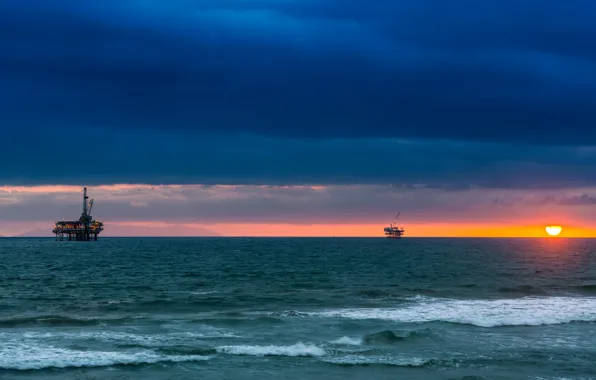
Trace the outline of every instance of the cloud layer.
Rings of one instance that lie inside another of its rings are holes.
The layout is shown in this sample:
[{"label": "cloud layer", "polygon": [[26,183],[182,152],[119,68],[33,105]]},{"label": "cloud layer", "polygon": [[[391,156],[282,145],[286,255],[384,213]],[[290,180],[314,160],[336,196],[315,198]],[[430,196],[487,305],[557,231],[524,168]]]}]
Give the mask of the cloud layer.
[{"label": "cloud layer", "polygon": [[195,134],[180,135],[166,131],[160,133],[146,132],[137,138],[135,132],[123,131],[94,136],[83,131],[75,135],[81,142],[63,137],[54,142],[50,132],[45,131],[28,140],[28,149],[36,153],[26,157],[12,151],[12,143],[7,143],[8,150],[0,151],[0,159],[6,164],[0,174],[4,183],[27,185],[39,183],[81,184],[94,185],[113,183],[190,184],[309,185],[336,184],[380,184],[401,185],[420,184],[441,188],[466,188],[472,186],[495,188],[561,188],[596,185],[596,150],[592,148],[518,145],[421,140],[369,139],[314,140],[278,139],[247,135],[242,137]]},{"label": "cloud layer", "polygon": [[559,187],[595,185],[596,143],[596,30],[593,26],[596,4],[586,0],[567,5],[557,0],[444,1],[432,0],[376,1],[374,6],[362,0],[225,0],[211,1],[57,0],[45,3],[29,0],[4,0],[0,6],[0,114],[2,126],[0,183],[155,183],[304,184],[396,184],[421,183],[439,187]]},{"label": "cloud layer", "polygon": [[[554,223],[566,221],[589,221],[594,212],[596,187],[567,190],[458,189],[452,190],[418,187],[393,187],[373,185],[337,186],[222,186],[178,185],[174,186],[116,185],[88,189],[96,201],[92,214],[96,218],[110,223],[129,222],[191,223],[204,225],[215,224],[368,224],[382,224],[390,222],[396,212],[401,211],[408,223]],[[31,222],[78,218],[81,210],[81,189],[75,186],[47,187],[9,188],[0,189],[0,222]]]}]

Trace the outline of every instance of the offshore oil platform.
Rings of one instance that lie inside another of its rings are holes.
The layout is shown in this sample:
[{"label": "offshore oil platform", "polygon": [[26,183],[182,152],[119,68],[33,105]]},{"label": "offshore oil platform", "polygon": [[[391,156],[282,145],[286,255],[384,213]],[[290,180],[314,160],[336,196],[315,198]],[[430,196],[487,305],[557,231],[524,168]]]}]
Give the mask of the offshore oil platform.
[{"label": "offshore oil platform", "polygon": [[396,223],[400,213],[398,213],[394,221],[389,227],[384,227],[384,231],[386,238],[391,239],[401,238],[403,235],[405,231],[403,228],[398,227]]},{"label": "offshore oil platform", "polygon": [[55,222],[53,230],[57,240],[63,241],[67,237],[67,241],[88,241],[97,240],[98,235],[104,230],[103,223],[92,218],[91,213],[93,203],[93,199],[89,199],[87,195],[87,190],[86,186],[83,190],[83,211],[79,220],[71,221],[59,221]]}]

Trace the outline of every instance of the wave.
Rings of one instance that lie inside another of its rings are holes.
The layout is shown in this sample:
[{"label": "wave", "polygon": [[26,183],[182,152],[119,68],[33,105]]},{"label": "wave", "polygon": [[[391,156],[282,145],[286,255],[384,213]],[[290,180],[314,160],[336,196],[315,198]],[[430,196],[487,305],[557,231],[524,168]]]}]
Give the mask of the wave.
[{"label": "wave", "polygon": [[400,296],[398,295],[393,292],[377,289],[362,289],[357,291],[356,290],[356,295],[363,297],[372,298],[396,298]]},{"label": "wave", "polygon": [[304,344],[300,342],[290,346],[281,346],[271,345],[267,346],[247,345],[243,345],[221,346],[216,348],[216,352],[226,354],[235,355],[258,356],[281,356],[296,357],[300,356],[319,357],[326,355],[326,351],[322,348],[311,344]]},{"label": "wave", "polygon": [[15,345],[3,343],[3,348],[0,352],[0,369],[7,370],[36,370],[58,368],[104,367],[126,365],[139,365],[169,362],[192,362],[209,360],[212,356],[196,355],[173,355],[161,354],[150,350],[135,352],[91,351],[79,351],[48,346]]},{"label": "wave", "polygon": [[347,345],[360,345],[364,344],[369,345],[390,345],[412,339],[419,338],[431,335],[431,330],[426,329],[420,330],[400,332],[396,332],[389,330],[379,332],[365,335],[359,338],[354,338],[345,336],[330,342],[331,344]]},{"label": "wave", "polygon": [[301,312],[293,310],[288,310],[284,311],[280,311],[276,312],[268,313],[268,316],[275,318],[278,317],[278,318],[291,317],[304,317],[308,316],[308,313]]},{"label": "wave", "polygon": [[596,293],[596,284],[590,284],[588,285],[577,286],[576,288],[577,290],[583,293]]},{"label": "wave", "polygon": [[351,355],[345,355],[347,356],[332,357],[321,360],[326,363],[348,366],[379,365],[395,366],[400,367],[424,367],[434,363],[436,360],[413,357],[409,358],[405,357],[379,356]]},{"label": "wave", "polygon": [[543,296],[548,293],[539,288],[533,287],[529,285],[519,285],[521,286],[509,287],[502,287],[498,288],[498,292],[503,293],[513,294],[530,295],[537,295]]},{"label": "wave", "polygon": [[393,344],[404,341],[417,338],[425,337],[431,335],[430,330],[424,329],[426,330],[420,330],[401,332],[396,332],[389,330],[387,330],[376,333],[365,335],[363,338],[363,342],[367,344]]},{"label": "wave", "polygon": [[189,355],[192,356],[198,355],[199,356],[208,356],[217,354],[217,350],[213,348],[201,348],[190,346],[171,346],[173,347],[161,348],[156,349],[158,352],[166,355],[177,356]]},{"label": "wave", "polygon": [[12,340],[25,338],[25,339],[38,341],[75,340],[83,340],[114,344],[120,347],[130,348],[134,347],[151,348],[161,348],[184,344],[188,342],[193,342],[198,340],[228,338],[241,338],[239,336],[230,331],[221,330],[210,328],[205,328],[200,331],[194,331],[170,332],[163,334],[140,334],[112,331],[79,331],[75,332],[63,331],[48,331],[44,332],[28,331],[24,333],[0,333],[0,341]]},{"label": "wave", "polygon": [[416,323],[445,322],[472,325],[480,327],[519,326],[533,326],[572,323],[573,322],[596,322],[596,298],[588,297],[530,297],[514,299],[484,300],[460,300],[419,297],[415,305],[396,308],[366,308],[330,310],[321,312],[310,312],[309,315],[315,317],[330,317],[354,319],[360,320],[367,319],[387,320],[402,323]]},{"label": "wave", "polygon": [[0,319],[0,330],[4,328],[35,327],[89,327],[109,325],[110,326],[117,326],[131,324],[138,324],[140,320],[145,324],[153,324],[167,326],[173,326],[177,324],[192,324],[205,325],[205,323],[225,326],[230,325],[255,324],[277,324],[285,322],[280,318],[266,315],[251,315],[240,313],[234,316],[232,313],[216,313],[197,318],[196,314],[187,316],[176,315],[172,316],[160,314],[137,316],[101,317],[93,317],[54,315],[18,316],[4,319]]},{"label": "wave", "polygon": [[342,337],[337,339],[330,342],[330,343],[334,344],[343,345],[362,345],[364,339],[360,338],[353,338],[345,336]]},{"label": "wave", "polygon": [[119,318],[105,319],[89,317],[90,318],[77,318],[55,315],[48,315],[44,316],[18,317],[4,319],[0,319],[0,328],[28,327],[33,326],[57,327],[64,326],[98,326],[107,323],[124,323],[139,319],[137,318]]}]

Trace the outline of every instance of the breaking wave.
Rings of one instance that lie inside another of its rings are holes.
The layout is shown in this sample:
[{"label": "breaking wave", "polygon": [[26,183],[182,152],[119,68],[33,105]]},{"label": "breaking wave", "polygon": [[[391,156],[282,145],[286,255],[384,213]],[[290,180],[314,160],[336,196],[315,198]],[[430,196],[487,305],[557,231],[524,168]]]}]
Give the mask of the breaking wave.
[{"label": "breaking wave", "polygon": [[377,365],[383,365],[403,367],[423,367],[433,363],[435,360],[414,357],[410,358],[403,357],[381,356],[350,355],[349,355],[344,356],[334,357],[322,359],[322,361],[330,364],[334,364],[348,366]]},{"label": "breaking wave", "polygon": [[296,357],[301,356],[318,357],[326,355],[326,351],[322,348],[311,344],[304,344],[300,342],[290,346],[283,346],[271,345],[267,346],[247,345],[243,345],[221,346],[216,348],[216,352],[226,354],[235,355],[258,356],[281,356]]},{"label": "breaking wave", "polygon": [[415,323],[444,322],[473,325],[480,327],[519,326],[533,326],[570,323],[575,322],[591,322],[596,321],[596,298],[590,297],[530,297],[514,299],[484,300],[459,300],[418,297],[419,301],[416,305],[393,308],[366,308],[330,310],[321,312],[312,312],[307,314],[316,317],[330,317],[354,319],[372,319],[387,320],[402,323]]},{"label": "breaking wave", "polygon": [[49,346],[38,346],[4,343],[3,348],[0,352],[0,369],[11,370],[37,370],[55,368],[107,367],[108,366],[153,364],[163,362],[188,362],[209,360],[211,356],[195,355],[169,355],[157,353],[149,350],[134,352],[92,351],[81,351]]},{"label": "breaking wave", "polygon": [[375,333],[365,335],[357,338],[345,336],[330,342],[334,344],[345,345],[360,345],[364,344],[369,345],[390,345],[409,340],[429,336],[432,334],[430,330],[426,329],[421,330],[398,332],[387,330]]},{"label": "breaking wave", "polygon": [[344,336],[340,338],[332,341],[330,342],[334,344],[345,345],[360,345],[364,342],[362,338],[353,338],[345,336]]}]

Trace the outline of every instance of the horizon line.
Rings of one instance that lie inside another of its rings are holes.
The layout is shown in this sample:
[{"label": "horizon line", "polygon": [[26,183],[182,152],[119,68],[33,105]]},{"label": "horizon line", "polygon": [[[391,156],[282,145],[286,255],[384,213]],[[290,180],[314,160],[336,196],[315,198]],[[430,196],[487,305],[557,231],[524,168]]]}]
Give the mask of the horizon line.
[{"label": "horizon line", "polygon": [[[164,236],[128,235],[126,236],[98,236],[98,240],[103,239],[136,238],[150,238],[187,239],[191,238],[226,239],[244,239],[248,238],[259,239],[300,239],[304,238],[315,239],[380,239],[385,240],[418,239],[549,239],[553,240],[568,239],[596,239],[596,237],[590,236],[500,236],[410,236],[397,239],[389,239],[383,236],[305,236],[265,236],[261,235],[257,236],[198,236],[194,235],[182,236]],[[29,239],[34,238],[55,239],[54,236],[0,236],[0,239]]]}]

